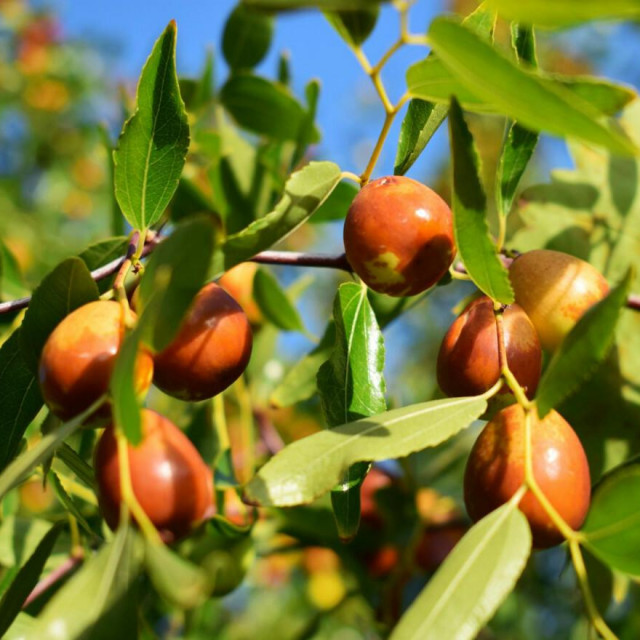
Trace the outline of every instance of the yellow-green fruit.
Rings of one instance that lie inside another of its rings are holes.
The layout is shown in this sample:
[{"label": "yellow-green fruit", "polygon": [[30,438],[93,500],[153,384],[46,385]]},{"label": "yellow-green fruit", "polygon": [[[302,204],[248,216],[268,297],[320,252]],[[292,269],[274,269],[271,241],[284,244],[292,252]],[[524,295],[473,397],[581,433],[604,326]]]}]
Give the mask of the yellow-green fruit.
[{"label": "yellow-green fruit", "polygon": [[549,351],[554,351],[588,309],[607,295],[609,288],[605,278],[590,264],[576,257],[560,252],[549,250],[533,250],[522,255],[515,259],[510,268],[510,276],[514,291],[516,303],[523,308],[537,330],[542,347]]}]

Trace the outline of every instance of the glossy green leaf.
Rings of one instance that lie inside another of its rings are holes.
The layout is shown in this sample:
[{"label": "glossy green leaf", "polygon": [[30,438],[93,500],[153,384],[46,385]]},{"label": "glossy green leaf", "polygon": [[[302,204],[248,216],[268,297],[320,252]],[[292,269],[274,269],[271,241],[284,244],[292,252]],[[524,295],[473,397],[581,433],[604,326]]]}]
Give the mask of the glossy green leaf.
[{"label": "glossy green leaf", "polygon": [[[286,87],[247,72],[240,72],[230,77],[220,91],[220,101],[241,127],[258,134],[264,135],[275,140],[297,140],[306,118],[306,110],[291,94]],[[317,131],[315,132],[311,141],[318,141]]]},{"label": "glossy green leaf", "polygon": [[[415,98],[410,101],[407,111],[402,123],[394,166],[394,175],[404,175],[415,162],[446,117],[451,93],[449,93],[444,104],[436,104],[427,100],[422,100]],[[475,30],[481,37],[490,38],[493,33],[495,18],[492,12],[487,11],[484,2],[479,5],[477,9],[463,20],[463,24]],[[431,54],[426,60],[432,60],[435,55]]]},{"label": "glossy green leaf", "polygon": [[354,283],[345,283],[340,286],[335,298],[333,312],[335,327],[335,341],[332,356],[318,370],[318,384],[323,412],[329,427],[334,427],[384,412],[386,408],[384,372],[384,340],[367,296],[367,288]]},{"label": "glossy green leaf", "polygon": [[[498,166],[496,193],[498,214],[504,217],[508,215],[511,209],[516,190],[533,154],[539,137],[538,133],[530,130],[516,122],[512,122],[504,142]],[[535,37],[533,29],[512,24],[512,43],[519,59],[533,66],[537,66]]]},{"label": "glossy green leaf", "polygon": [[283,196],[272,212],[250,224],[247,228],[227,238],[216,258],[212,275],[217,276],[239,263],[248,259],[260,252],[267,249],[290,234],[308,219],[322,204],[328,197],[341,179],[341,172],[338,166],[330,162],[313,162],[293,174],[286,183]]},{"label": "glossy green leaf", "polygon": [[[330,428],[386,411],[384,368],[384,340],[368,298],[366,287],[353,283],[345,283],[339,287],[334,303],[333,313],[336,337],[333,351],[329,359],[318,370],[318,389],[324,416]],[[332,491],[331,498],[339,535],[342,540],[350,540],[357,533],[360,517],[360,488],[369,468],[368,462],[360,462],[349,467],[337,486]]]},{"label": "glossy green leaf", "polygon": [[310,219],[311,224],[331,222],[344,219],[353,200],[358,192],[358,187],[353,183],[342,181],[336,187],[322,205],[318,209]]},{"label": "glossy green leaf", "polygon": [[605,147],[613,152],[624,155],[635,155],[638,151],[635,145],[621,133],[601,123],[599,112],[590,105],[559,86],[551,88],[547,82],[541,82],[537,75],[517,65],[472,31],[449,18],[439,17],[432,22],[428,35],[429,40],[439,58],[465,88],[482,100],[492,105],[500,112],[534,130],[546,131],[559,136],[574,138]]},{"label": "glossy green leaf", "polygon": [[253,284],[253,296],[262,313],[266,319],[280,329],[287,331],[299,331],[304,332],[304,327],[298,311],[289,299],[276,278],[263,267],[256,271]]},{"label": "glossy green leaf", "polygon": [[57,538],[61,531],[61,526],[53,526],[42,539],[33,553],[19,571],[0,601],[0,636],[4,637],[5,633],[21,610],[22,606],[32,590],[36,585],[47,560],[51,554]]},{"label": "glossy green leaf", "polygon": [[98,299],[98,289],[85,263],[80,258],[69,258],[57,266],[45,277],[34,291],[21,327],[20,340],[26,363],[33,372],[37,372],[40,354],[49,335],[57,325],[72,311],[83,305]]},{"label": "glossy green leaf", "polygon": [[438,104],[428,101],[414,98],[410,102],[402,124],[394,166],[394,175],[404,175],[415,162],[446,117],[448,110],[448,104]]},{"label": "glossy green leaf", "polygon": [[617,19],[622,20],[640,18],[640,7],[637,0],[613,0],[606,2],[599,0],[586,0],[578,2],[574,0],[519,0],[515,3],[511,0],[489,0],[489,6],[508,19],[527,24],[533,24],[545,27],[563,27],[586,21],[608,19]]},{"label": "glossy green leaf", "polygon": [[329,357],[334,347],[335,341],[335,323],[330,322],[317,346],[290,369],[273,392],[270,398],[270,403],[276,407],[283,407],[290,406],[308,399],[317,391],[316,379],[319,368]]},{"label": "glossy green leaf", "polygon": [[322,10],[337,11],[343,10],[348,11],[363,10],[370,9],[373,4],[379,4],[388,0],[242,0],[243,4],[264,10],[277,11],[284,11],[295,10],[305,8],[317,8]]},{"label": "glossy green leaf", "polygon": [[61,426],[56,430],[46,434],[32,447],[24,452],[9,464],[0,475],[0,500],[30,472],[54,453],[56,447],[79,428],[88,417],[99,407],[103,404],[106,398],[103,396],[96,400],[89,408]]},{"label": "glossy green leaf", "polygon": [[441,443],[468,426],[486,410],[486,400],[480,396],[439,400],[407,406],[316,433],[290,444],[268,461],[246,487],[245,497],[248,501],[265,506],[291,506],[310,502],[339,483],[347,469],[356,462],[375,461],[406,456],[412,453]]},{"label": "glossy green leaf", "polygon": [[[91,557],[84,565],[52,598],[38,617],[33,631],[26,636],[25,640],[56,640],[60,638],[92,638],[97,637],[95,626],[122,604],[123,599],[127,598],[141,568],[141,552],[139,543],[129,527],[120,527],[110,542],[102,547],[95,556]],[[129,635],[116,632],[116,628],[112,627],[112,637],[134,637],[137,622],[135,614],[132,621],[123,620],[127,625]]]},{"label": "glossy green leaf", "polygon": [[615,331],[629,292],[632,275],[629,271],[623,281],[610,292],[608,296],[595,305],[585,313],[561,344],[544,373],[537,390],[536,399],[539,416],[543,417],[560,402],[574,391],[593,374],[599,365],[603,362],[615,339]]},{"label": "glossy green leaf", "polygon": [[586,546],[596,556],[610,567],[640,578],[640,511],[638,507],[640,500],[640,464],[636,463],[619,468],[603,478],[594,491],[589,513],[581,531],[586,535]]},{"label": "glossy green leaf", "polygon": [[222,49],[226,62],[232,70],[253,68],[264,58],[270,47],[273,34],[273,18],[264,12],[258,12],[240,3],[234,9],[229,16],[225,25],[222,38]]},{"label": "glossy green leaf", "polygon": [[[128,238],[125,236],[119,236],[96,242],[77,255],[86,265],[89,270],[93,271],[109,263],[114,260],[125,257],[128,245]],[[113,278],[106,277],[96,282],[100,294],[105,293],[112,285]]]},{"label": "glossy green leaf", "polygon": [[192,609],[204,603],[208,598],[211,588],[204,570],[184,559],[167,547],[146,541],[144,561],[146,570],[156,591],[174,606],[184,609]]},{"label": "glossy green leaf", "polygon": [[[145,340],[154,350],[159,351],[166,347],[174,337],[187,310],[195,296],[205,282],[210,266],[214,243],[214,227],[208,218],[191,218],[174,228],[172,233],[153,253],[147,264],[140,285],[140,298],[141,314],[151,316],[144,319],[146,336]],[[146,311],[153,302],[153,308]]]},{"label": "glossy green leaf", "polygon": [[38,413],[43,404],[38,383],[34,374],[27,365],[21,345],[20,329],[12,334],[0,348],[0,470],[4,469],[15,456],[19,449],[21,441],[26,429]]},{"label": "glossy green leaf", "polygon": [[441,640],[445,638],[460,640],[471,640],[476,637],[506,597],[513,589],[526,564],[531,551],[531,533],[526,519],[514,503],[507,503],[494,511],[474,525],[459,542],[427,585],[413,602],[391,634],[390,640]]},{"label": "glossy green leaf", "polygon": [[375,27],[379,13],[379,6],[376,5],[369,8],[352,11],[325,12],[325,17],[344,41],[354,46],[359,46],[367,39]]},{"label": "glossy green leaf", "polygon": [[514,298],[507,271],[500,260],[496,247],[489,235],[486,216],[487,208],[486,198],[480,178],[477,154],[473,140],[458,103],[453,99],[449,111],[449,122],[452,153],[453,187],[452,207],[454,218],[454,228],[457,249],[469,275],[478,288],[495,300],[505,304],[511,304]]},{"label": "glossy green leaf", "polygon": [[137,92],[137,107],[135,113],[124,125],[114,157],[115,167],[114,181],[117,200],[124,215],[133,228],[145,230],[159,220],[177,188],[189,145],[189,130],[185,108],[180,93],[175,63],[176,25],[173,20],[156,42],[141,74]]}]

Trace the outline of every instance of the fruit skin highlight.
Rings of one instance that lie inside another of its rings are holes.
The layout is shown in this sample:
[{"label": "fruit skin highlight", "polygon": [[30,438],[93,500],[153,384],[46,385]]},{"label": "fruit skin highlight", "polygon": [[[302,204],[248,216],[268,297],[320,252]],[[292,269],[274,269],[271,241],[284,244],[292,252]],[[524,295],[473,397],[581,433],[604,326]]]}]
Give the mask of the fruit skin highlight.
[{"label": "fruit skin highlight", "polygon": [[[124,337],[123,309],[118,302],[98,300],[82,306],[72,312],[59,323],[47,339],[40,358],[38,376],[43,398],[50,410],[63,420],[67,420],[85,410],[109,389],[109,384],[115,361]],[[145,349],[138,353],[135,370],[136,393],[144,393],[150,385],[153,374],[153,359]]]},{"label": "fruit skin highlight", "polygon": [[199,291],[186,315],[176,336],[168,347],[154,356],[154,383],[167,394],[186,401],[198,401],[213,397],[231,385],[244,371],[249,361],[252,347],[252,331],[246,315],[238,303],[216,283],[210,283]]},{"label": "fruit skin highlight", "polygon": [[[439,386],[446,395],[453,397],[479,395],[491,388],[498,380],[501,374],[497,323],[492,300],[485,295],[471,302],[452,324],[442,341],[437,360],[437,378]],[[509,368],[531,399],[535,393],[541,373],[542,353],[539,338],[533,325],[521,307],[512,304],[502,312],[506,355]],[[508,391],[506,385],[503,390]]]},{"label": "fruit skin highlight", "polygon": [[[484,428],[471,451],[465,471],[464,484],[464,500],[470,517],[476,522],[509,500],[522,485],[525,477],[525,415],[521,405],[514,404],[500,411]],[[576,530],[582,525],[590,505],[591,486],[588,462],[580,440],[571,427],[557,412],[552,411],[541,421],[534,412],[531,417],[531,449],[533,473],[539,487],[559,514],[572,529]],[[560,544],[564,539],[531,491],[527,491],[518,506],[531,525],[534,548],[544,548]]]},{"label": "fruit skin highlight", "polygon": [[[141,413],[142,439],[138,446],[128,445],[129,464],[133,492],[142,508],[165,541],[169,542],[185,536],[193,527],[213,511],[213,475],[195,447],[183,432],[165,417],[151,410],[143,409]],[[120,505],[122,500],[117,442],[113,425],[109,425],[104,431],[98,442],[94,455],[94,464],[99,493],[99,503],[104,517],[110,528],[116,529],[120,518]]]},{"label": "fruit skin highlight", "polygon": [[515,302],[523,308],[536,328],[543,348],[549,351],[555,351],[566,336],[588,309],[607,295],[610,290],[607,282],[600,272],[587,262],[565,253],[548,250],[534,250],[525,253],[515,259],[508,270],[515,295]]},{"label": "fruit skin highlight", "polygon": [[403,176],[390,176],[377,179],[364,186],[354,199],[347,214],[344,227],[344,242],[347,259],[354,270],[370,288],[378,292],[394,296],[406,296],[415,295],[431,287],[446,274],[456,254],[451,210],[444,200],[432,190],[419,182]]}]

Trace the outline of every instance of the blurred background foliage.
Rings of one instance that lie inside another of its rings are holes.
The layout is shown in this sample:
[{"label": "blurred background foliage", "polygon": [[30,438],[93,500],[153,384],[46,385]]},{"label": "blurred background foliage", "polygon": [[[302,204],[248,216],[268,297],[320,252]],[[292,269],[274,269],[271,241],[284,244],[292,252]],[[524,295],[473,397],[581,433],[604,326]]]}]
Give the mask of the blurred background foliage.
[{"label": "blurred background foliage", "polygon": [[[349,546],[339,543],[328,498],[310,506],[259,514],[241,504],[233,488],[247,466],[246,423],[258,431],[258,458],[324,427],[316,397],[291,406],[273,407],[273,394],[289,368],[314,346],[329,319],[335,286],[345,277],[332,271],[269,268],[294,301],[307,331],[283,331],[251,295],[252,268],[228,288],[246,306],[256,331],[254,354],[247,376],[212,407],[187,406],[154,390],[148,403],[184,428],[210,462],[217,458],[216,480],[222,511],[238,525],[257,520],[249,546],[241,544],[226,552],[232,569],[229,587],[242,586],[190,613],[178,614],[157,597],[143,600],[148,637],[239,640],[258,638],[352,640],[380,638],[413,598],[468,526],[461,504],[462,469],[475,434],[473,428],[439,448],[411,456],[400,464],[381,465],[368,476],[363,490],[361,531]],[[2,300],[27,294],[53,265],[99,240],[126,232],[113,199],[110,150],[133,101],[134,81],[110,76],[114,52],[66,35],[53,8],[21,0],[0,0],[0,231],[2,258]],[[292,142],[239,131],[221,109],[219,89],[227,79],[219,48],[209,57],[202,54],[202,76],[182,79],[181,86],[190,116],[192,145],[184,175],[165,224],[195,212],[205,212],[231,232],[271,210],[291,169],[311,157],[333,159],[331,144],[321,142],[302,158]],[[509,244],[518,250],[549,245],[589,259],[615,281],[628,259],[638,261],[638,226],[620,233],[621,223],[637,203],[637,166],[617,168],[636,179],[607,193],[610,158],[574,147],[577,169],[554,174],[549,185],[548,173],[557,164],[567,166],[567,156],[559,141],[543,141],[528,172]],[[622,346],[595,380],[567,403],[566,414],[588,444],[594,476],[640,451],[637,359],[638,321],[630,315],[624,319]],[[509,640],[586,638],[589,634],[564,548],[536,553],[519,584],[481,637]],[[437,350],[456,304],[471,292],[464,282],[440,288],[386,329],[388,404],[397,407],[437,396],[434,369]],[[620,31],[587,27],[556,36],[542,35],[540,45],[541,68],[567,74],[606,73],[638,87],[639,67],[627,63],[629,51],[640,51],[639,27],[630,23]],[[0,557],[5,585],[38,539],[38,527],[66,516],[57,493],[33,479],[3,501],[0,531]],[[591,560],[594,589],[613,629],[624,639],[640,638],[640,588]],[[353,193],[346,190],[324,214],[328,222],[304,225],[282,248],[341,252],[341,221]],[[359,90],[345,98],[321,94],[319,100],[355,100],[360,117],[340,156],[360,160],[377,134],[380,113],[371,107],[371,92]],[[490,202],[492,192],[505,124],[499,117],[469,117],[481,156]],[[446,146],[436,137],[429,167],[418,165],[412,176],[428,181],[446,198],[449,192]],[[282,56],[271,76],[286,86],[296,68],[296,57]],[[75,449],[89,455],[94,434],[87,432],[74,436]],[[314,84],[308,84],[306,97],[295,98],[303,113],[312,111]],[[617,224],[619,232],[606,255],[602,252],[602,234]],[[454,0],[449,8],[465,16],[476,6],[475,1]],[[51,564],[61,563],[70,539],[60,536]],[[632,238],[618,263],[609,259],[621,237]],[[94,504],[82,502],[82,514],[90,524],[99,518]],[[500,25],[495,38],[506,43],[509,36],[506,25]],[[627,118],[635,133],[640,118],[635,108]],[[594,213],[612,217],[599,228]],[[34,614],[45,604],[37,600],[27,611]],[[227,43],[226,59],[233,64],[232,43]],[[38,433],[43,416],[31,427],[30,436]],[[216,423],[218,439],[204,426]],[[230,448],[223,434],[226,420]]]}]

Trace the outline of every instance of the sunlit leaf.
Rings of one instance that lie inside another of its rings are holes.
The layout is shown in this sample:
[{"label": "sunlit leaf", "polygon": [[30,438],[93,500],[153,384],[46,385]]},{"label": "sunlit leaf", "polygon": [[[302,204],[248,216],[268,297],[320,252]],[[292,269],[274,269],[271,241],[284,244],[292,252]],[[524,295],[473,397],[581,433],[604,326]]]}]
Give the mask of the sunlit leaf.
[{"label": "sunlit leaf", "polygon": [[124,125],[114,157],[115,165],[115,193],[122,212],[133,228],[145,230],[159,220],[177,188],[189,145],[189,130],[185,108],[180,93],[175,64],[176,24],[172,20],[157,41],[141,73],[137,94],[137,108],[134,114]]}]

